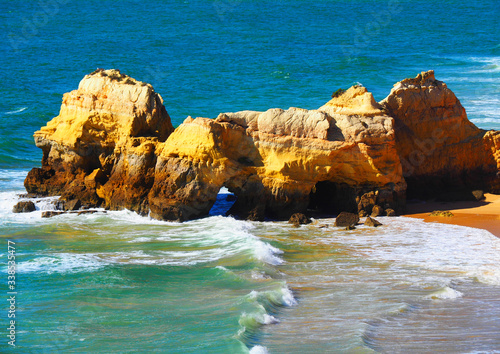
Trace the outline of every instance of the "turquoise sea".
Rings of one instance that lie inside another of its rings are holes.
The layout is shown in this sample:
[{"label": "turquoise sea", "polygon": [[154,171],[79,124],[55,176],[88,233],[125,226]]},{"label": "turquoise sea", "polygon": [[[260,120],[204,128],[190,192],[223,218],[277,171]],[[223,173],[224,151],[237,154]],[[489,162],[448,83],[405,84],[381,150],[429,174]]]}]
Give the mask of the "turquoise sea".
[{"label": "turquoise sea", "polygon": [[[347,231],[332,227],[333,219],[324,219],[298,229],[281,222],[248,222],[222,216],[227,208],[227,191],[222,190],[210,217],[182,224],[160,222],[125,211],[41,218],[41,211],[52,208],[51,198],[35,199],[37,211],[27,214],[12,214],[12,206],[22,198],[24,178],[31,167],[39,167],[42,153],[33,143],[32,134],[58,113],[63,93],[76,89],[82,77],[98,68],[115,68],[139,80],[150,82],[163,98],[175,126],[189,116],[216,117],[219,112],[296,107],[314,109],[327,102],[334,91],[361,82],[381,101],[396,82],[430,69],[458,95],[472,122],[484,129],[500,129],[500,6],[498,0],[464,1],[356,0],[293,1],[233,0],[156,0],[145,2],[134,0],[62,0],[12,1],[0,0],[0,302],[0,353],[11,353],[500,353],[500,240],[486,231],[464,227],[424,223],[417,219],[381,217],[382,228]],[[15,347],[9,345],[8,241],[14,242],[16,260]]]}]

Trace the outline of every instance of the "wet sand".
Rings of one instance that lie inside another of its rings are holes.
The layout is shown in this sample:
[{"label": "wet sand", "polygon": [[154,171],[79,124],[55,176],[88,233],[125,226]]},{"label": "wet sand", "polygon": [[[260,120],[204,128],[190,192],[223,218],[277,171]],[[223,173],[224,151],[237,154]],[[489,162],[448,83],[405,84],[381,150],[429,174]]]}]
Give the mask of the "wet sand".
[{"label": "wet sand", "polygon": [[[486,199],[481,201],[451,202],[431,202],[407,203],[407,214],[404,216],[419,218],[427,222],[435,222],[465,226],[483,229],[487,230],[496,236],[500,238],[500,195],[485,194]],[[438,216],[434,217],[428,216],[434,210],[450,211],[455,215],[452,217],[442,217]]]}]

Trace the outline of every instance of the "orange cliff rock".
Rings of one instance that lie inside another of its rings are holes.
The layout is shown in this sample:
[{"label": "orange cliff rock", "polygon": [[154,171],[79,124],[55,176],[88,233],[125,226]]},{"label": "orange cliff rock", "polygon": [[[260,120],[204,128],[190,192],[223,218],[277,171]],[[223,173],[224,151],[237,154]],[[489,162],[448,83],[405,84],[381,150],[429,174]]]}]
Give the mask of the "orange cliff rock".
[{"label": "orange cliff rock", "polygon": [[321,209],[329,212],[346,210],[357,211],[356,197],[360,194],[376,189],[380,190],[380,202],[396,208],[404,201],[405,184],[395,146],[392,118],[385,116],[380,110],[378,116],[370,116],[338,114],[333,117],[321,110],[307,110],[296,108],[286,110],[272,109],[265,112],[246,111],[220,114],[216,120],[204,118],[188,119],[159,147],[159,151],[155,182],[150,194],[151,215],[158,218],[184,220],[202,216],[208,213],[220,188],[225,186],[238,197],[230,213],[249,219],[286,218],[298,211],[305,212],[308,208]]},{"label": "orange cliff rock", "polygon": [[[78,199],[88,206],[102,205],[114,209],[126,208],[164,220],[188,220],[208,215],[220,188],[225,186],[238,197],[229,214],[259,221],[267,217],[284,219],[296,212],[336,213],[346,211],[370,213],[375,204],[387,209],[404,210],[407,181],[411,190],[417,188],[420,177],[432,185],[439,185],[441,176],[471,172],[478,174],[468,187],[487,174],[492,182],[500,164],[498,132],[483,132],[469,122],[458,100],[445,85],[435,80],[432,71],[397,84],[385,100],[378,104],[364,86],[356,86],[339,93],[318,110],[290,109],[270,109],[264,112],[247,111],[221,114],[215,119],[188,117],[174,132],[160,96],[148,85],[135,80],[114,70],[99,70],[83,79],[78,90],[65,94],[60,114],[34,135],[36,144],[44,150],[42,169],[32,169],[24,183],[29,193],[61,196],[62,200]],[[430,144],[428,139],[434,139],[431,151],[423,152],[427,161],[416,166],[408,165],[416,148]],[[463,147],[477,155],[476,160],[468,157],[460,161],[446,154],[457,154]],[[459,131],[447,140],[435,133],[437,128],[448,131],[450,123]],[[493,183],[485,182],[490,190]]]},{"label": "orange cliff rock", "polygon": [[171,122],[160,95],[155,92],[151,85],[133,79],[115,70],[98,70],[84,77],[77,90],[64,94],[60,114],[34,134],[36,145],[43,150],[42,169],[34,168],[28,175],[25,181],[25,187],[29,193],[43,195],[60,195],[63,201],[78,199],[86,206],[103,206],[114,209],[127,208],[143,213],[147,213],[147,195],[153,182],[156,159],[155,150],[157,144],[164,141],[173,130]]},{"label": "orange cliff rock", "polygon": [[408,184],[408,197],[438,197],[462,199],[473,189],[482,189],[500,193],[497,173],[500,167],[499,145],[500,139],[498,132],[481,130],[468,120],[465,110],[458,99],[445,83],[436,80],[433,71],[423,72],[413,79],[406,79],[394,85],[389,96],[380,102],[390,116],[395,118],[396,139],[398,151],[403,168],[403,174]]}]

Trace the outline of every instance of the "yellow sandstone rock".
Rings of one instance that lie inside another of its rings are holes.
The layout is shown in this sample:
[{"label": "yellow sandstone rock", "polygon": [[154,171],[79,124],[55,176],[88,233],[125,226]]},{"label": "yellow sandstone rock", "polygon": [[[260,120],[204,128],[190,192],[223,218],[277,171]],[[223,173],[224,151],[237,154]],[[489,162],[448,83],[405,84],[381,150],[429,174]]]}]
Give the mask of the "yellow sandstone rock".
[{"label": "yellow sandstone rock", "polygon": [[88,206],[102,205],[112,209],[126,208],[164,220],[188,220],[208,215],[221,186],[225,186],[238,197],[229,213],[243,218],[261,220],[267,217],[285,219],[298,212],[336,213],[346,211],[364,215],[404,209],[406,189],[415,196],[462,188],[500,190],[500,132],[483,132],[468,121],[465,111],[453,93],[429,71],[396,84],[387,98],[378,104],[366,88],[359,86],[337,92],[331,100],[317,110],[296,108],[222,113],[215,119],[189,117],[174,131],[162,100],[150,85],[135,80],[115,70],[98,70],[82,79],[78,89],[64,95],[60,114],[35,134],[35,142],[44,152],[41,169],[35,168],[26,176],[25,185],[29,193],[59,196],[70,205],[78,205],[75,199]]},{"label": "yellow sandstone rock", "polygon": [[148,212],[146,207],[143,211],[140,206],[147,197],[152,181],[156,161],[155,148],[158,143],[164,141],[173,130],[171,122],[160,95],[155,92],[151,85],[133,79],[115,70],[98,70],[84,77],[77,90],[64,94],[60,114],[34,134],[36,145],[42,149],[44,153],[41,170],[33,169],[24,183],[29,193],[62,194],[62,198],[66,200],[76,198],[89,205],[100,205],[104,201],[105,206],[113,208],[128,208],[142,212]]},{"label": "yellow sandstone rock", "polygon": [[432,197],[445,193],[455,194],[476,189],[489,189],[495,182],[499,166],[494,160],[499,161],[498,150],[494,143],[497,132],[487,132],[478,128],[468,120],[465,110],[455,95],[443,82],[436,80],[433,71],[423,72],[413,79],[406,79],[394,85],[389,96],[380,102],[389,115],[395,118],[395,126],[397,149],[403,168],[403,174],[409,186],[407,195],[412,198]]},{"label": "yellow sandstone rock", "polygon": [[[232,211],[240,216],[261,219],[267,216],[286,218],[294,212],[319,207],[310,203],[310,195],[316,193],[321,197],[326,187],[331,191],[330,212],[342,209],[356,209],[355,198],[358,193],[373,189],[385,190],[382,201],[396,206],[404,201],[405,184],[394,141],[393,120],[381,111],[370,109],[368,115],[362,115],[362,110],[355,109],[358,102],[374,102],[373,97],[363,88],[354,88],[346,92],[347,97],[338,97],[333,118],[323,106],[320,110],[308,110],[297,108],[283,109],[271,109],[265,112],[246,111],[220,114],[216,121],[205,118],[187,119],[158,149],[157,173],[162,170],[164,178],[156,178],[150,197],[151,215],[160,218],[167,218],[171,215],[184,219],[206,215],[219,189],[224,185],[237,195],[238,199]],[[173,185],[165,182],[178,169],[185,173],[176,173],[173,179],[182,183]],[[319,182],[328,182],[329,186],[322,184],[317,192],[316,187]],[[194,200],[210,200],[209,206]],[[352,94],[362,90],[364,95]],[[351,112],[350,116],[339,112]],[[350,109],[343,110],[341,104]],[[363,95],[371,99],[361,99]]]}]

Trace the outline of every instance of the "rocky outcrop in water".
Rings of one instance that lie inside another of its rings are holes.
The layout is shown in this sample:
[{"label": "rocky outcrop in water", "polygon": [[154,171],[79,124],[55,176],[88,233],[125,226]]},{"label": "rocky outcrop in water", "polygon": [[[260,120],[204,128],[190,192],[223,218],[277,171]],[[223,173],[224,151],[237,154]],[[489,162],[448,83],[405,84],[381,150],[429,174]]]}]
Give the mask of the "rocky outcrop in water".
[{"label": "rocky outcrop in water", "polygon": [[420,73],[415,79],[406,79],[394,85],[389,96],[380,103],[389,115],[395,118],[396,141],[398,153],[403,167],[403,175],[408,184],[408,197],[437,197],[457,199],[473,198],[472,192],[474,188],[486,189],[498,192],[498,173],[500,166],[499,150],[500,146],[499,132],[481,130],[468,120],[465,110],[458,99],[445,83],[436,80],[433,71]]},{"label": "rocky outcrop in water", "polygon": [[[270,109],[264,112],[248,111],[220,114],[216,119],[188,117],[174,132],[161,98],[150,85],[135,80],[115,70],[99,70],[83,78],[78,90],[65,94],[60,114],[35,134],[35,142],[44,152],[41,169],[35,168],[27,176],[25,186],[30,194],[58,195],[72,210],[79,200],[83,206],[104,206],[111,209],[127,208],[163,220],[187,220],[207,216],[221,187],[227,187],[237,198],[229,214],[254,221],[268,218],[287,219],[295,213],[333,214],[346,211],[362,215],[380,215],[401,212],[404,208],[407,180],[411,191],[419,189],[422,184],[431,190],[436,190],[444,177],[474,173],[474,178],[462,179],[462,186],[470,186],[488,176],[484,190],[492,190],[500,164],[498,132],[483,132],[469,122],[460,103],[446,85],[435,80],[432,72],[423,73],[415,79],[408,79],[398,83],[384,101],[377,103],[365,87],[357,86],[337,92],[331,100],[317,110],[291,109]],[[477,155],[475,159],[465,153],[462,148]],[[449,134],[451,127],[455,127],[457,134]]]},{"label": "rocky outcrop in water", "polygon": [[61,195],[61,200],[71,202],[78,199],[85,206],[103,206],[113,209],[127,208],[144,214],[148,212],[147,196],[153,183],[156,160],[155,149],[158,144],[165,141],[173,129],[171,122],[160,95],[155,93],[151,85],[137,81],[115,70],[98,70],[84,77],[77,90],[64,94],[60,114],[34,134],[36,145],[43,150],[42,168],[34,168],[28,175],[25,181],[25,187],[29,193],[39,195]]},{"label": "rocky outcrop in water", "polygon": [[353,226],[357,225],[360,219],[358,215],[357,214],[345,212],[342,212],[336,217],[335,221],[334,226],[338,226],[342,227]]},{"label": "rocky outcrop in water", "polygon": [[14,205],[13,210],[14,213],[26,213],[31,212],[36,210],[36,208],[35,204],[31,201],[21,201]]},{"label": "rocky outcrop in water", "polygon": [[369,216],[368,216],[365,221],[364,224],[366,226],[375,227],[382,226],[382,223],[381,223],[377,220]]},{"label": "rocky outcrop in water", "polygon": [[[319,110],[289,109],[271,109],[265,112],[247,111],[221,114],[214,120],[204,118],[188,119],[159,147],[155,178],[149,199],[152,216],[163,219],[174,219],[185,220],[206,215],[210,209],[220,188],[225,186],[238,197],[230,213],[243,218],[261,220],[265,217],[288,219],[294,212],[305,212],[309,208],[331,213],[346,210],[356,210],[356,195],[376,188],[380,191],[379,200],[396,208],[404,201],[405,183],[403,179],[394,141],[393,120],[382,112],[364,87],[356,87],[347,91],[348,98],[343,97],[335,98]],[[353,98],[365,98],[371,105],[356,111],[357,102]]]},{"label": "rocky outcrop in water", "polygon": [[296,227],[301,226],[299,225],[309,224],[312,222],[311,219],[304,214],[302,213],[296,213],[292,215],[288,221],[288,223],[292,224]]}]

